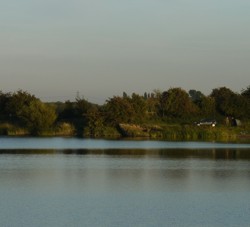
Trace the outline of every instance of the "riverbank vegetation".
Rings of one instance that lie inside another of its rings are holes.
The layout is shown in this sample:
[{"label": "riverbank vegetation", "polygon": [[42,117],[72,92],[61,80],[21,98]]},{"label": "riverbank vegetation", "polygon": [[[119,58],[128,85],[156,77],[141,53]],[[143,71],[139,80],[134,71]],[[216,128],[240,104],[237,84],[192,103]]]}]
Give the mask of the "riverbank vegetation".
[{"label": "riverbank vegetation", "polygon": [[[211,94],[205,96],[202,92],[195,90],[186,91],[181,88],[170,88],[165,91],[154,90],[151,94],[146,92],[142,95],[134,93],[129,95],[125,92],[120,96],[115,96],[109,99],[102,105],[98,105],[90,102],[82,97],[77,96],[75,101],[70,101],[49,103],[45,103],[33,95],[25,91],[19,90],[13,93],[4,93],[0,91],[0,135],[21,136],[27,135],[42,136],[75,136],[101,138],[140,137],[174,140],[228,140],[232,141],[242,138],[248,138],[250,133],[250,85],[240,93],[236,93],[225,87],[216,88],[212,90]],[[217,123],[215,127],[208,125],[197,126],[196,122],[204,118],[215,119]]]}]

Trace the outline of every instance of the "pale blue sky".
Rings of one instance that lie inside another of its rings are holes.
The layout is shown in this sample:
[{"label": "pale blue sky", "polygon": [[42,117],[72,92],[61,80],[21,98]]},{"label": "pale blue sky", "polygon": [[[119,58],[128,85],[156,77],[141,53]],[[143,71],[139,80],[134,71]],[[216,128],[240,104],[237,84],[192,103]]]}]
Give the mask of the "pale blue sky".
[{"label": "pale blue sky", "polygon": [[77,92],[92,102],[102,103],[114,95],[122,95],[123,90],[130,94],[134,92],[139,93],[150,92],[155,89],[166,90],[172,87],[181,87],[186,90],[197,89],[208,95],[215,88],[222,86],[228,87],[234,91],[238,92],[250,85],[250,0],[115,0],[73,0],[69,1],[61,0],[0,0],[0,90],[5,92],[20,89],[26,90],[44,100],[73,100]]}]

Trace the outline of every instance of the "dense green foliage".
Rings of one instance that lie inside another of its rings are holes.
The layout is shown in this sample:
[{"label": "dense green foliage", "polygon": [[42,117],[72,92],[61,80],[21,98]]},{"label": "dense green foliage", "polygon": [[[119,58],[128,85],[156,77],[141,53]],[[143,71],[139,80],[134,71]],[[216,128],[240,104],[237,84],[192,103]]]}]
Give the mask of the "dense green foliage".
[{"label": "dense green foliage", "polygon": [[186,91],[180,88],[172,88],[167,91],[163,92],[160,98],[160,102],[161,112],[163,117],[166,116],[177,118],[182,118],[198,113],[197,108],[190,98]]},{"label": "dense green foliage", "polygon": [[[239,94],[234,92],[228,88],[224,87],[213,89],[210,95],[205,95],[201,92],[193,89],[187,92],[181,88],[171,88],[162,92],[158,90],[141,95],[134,93],[130,96],[124,91],[122,96],[115,96],[107,100],[103,105],[99,105],[91,103],[82,97],[77,96],[74,102],[70,101],[51,103],[44,103],[33,95],[21,90],[13,93],[4,93],[0,91],[0,134],[22,134],[45,135],[72,135],[96,137],[119,136],[147,136],[155,138],[160,137],[191,138],[196,139],[216,134],[216,136],[223,134],[219,129],[212,131],[208,127],[198,128],[193,123],[203,118],[212,118],[217,120],[219,127],[233,126],[225,119],[238,119],[246,125],[250,122],[250,86],[249,86]],[[228,135],[232,132],[228,131]]]},{"label": "dense green foliage", "polygon": [[31,134],[39,134],[46,130],[51,129],[57,117],[55,110],[53,107],[41,102],[38,98],[26,92],[20,90],[12,94],[6,94],[1,93],[1,100],[5,100],[1,104],[1,120],[7,121],[20,126],[28,129]]}]

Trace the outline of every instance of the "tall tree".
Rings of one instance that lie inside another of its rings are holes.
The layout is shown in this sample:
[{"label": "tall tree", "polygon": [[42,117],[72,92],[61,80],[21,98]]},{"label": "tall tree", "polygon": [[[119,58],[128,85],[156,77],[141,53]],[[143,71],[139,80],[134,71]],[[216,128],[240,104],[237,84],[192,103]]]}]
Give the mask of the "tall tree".
[{"label": "tall tree", "polygon": [[197,110],[195,106],[191,101],[187,92],[184,90],[180,88],[172,88],[167,91],[163,92],[161,98],[161,102],[163,114],[163,116],[178,117],[184,117],[188,116],[197,112]]},{"label": "tall tree", "polygon": [[199,102],[197,104],[200,109],[201,115],[205,117],[205,118],[207,117],[211,117],[215,118],[216,112],[215,99],[213,97],[209,97],[203,96]]},{"label": "tall tree", "polygon": [[27,106],[33,101],[35,101],[38,99],[33,95],[32,95],[25,91],[19,90],[18,91],[12,94],[6,106],[6,111],[11,115],[12,119],[17,120],[22,120],[22,117],[23,109]]},{"label": "tall tree", "polygon": [[79,118],[80,117],[84,117],[86,114],[89,108],[90,109],[92,106],[93,105],[84,98],[77,97],[76,100],[76,112]]},{"label": "tall tree", "polygon": [[247,112],[246,108],[248,105],[246,99],[245,99],[240,95],[225,87],[220,87],[222,88],[213,89],[211,96],[215,99],[216,107],[217,111],[221,114],[225,116],[231,116],[239,118],[246,118]]},{"label": "tall tree", "polygon": [[6,107],[7,111],[11,114],[15,121],[17,121],[22,124],[26,127],[34,134],[36,134],[51,127],[55,121],[57,117],[55,110],[56,109],[52,106],[47,105],[41,102],[39,99],[25,91],[19,90],[12,95],[9,100]]},{"label": "tall tree", "polygon": [[202,92],[192,89],[193,90],[189,90],[189,92],[188,92],[190,96],[192,101],[195,103],[199,102],[199,101],[206,95],[202,94]]},{"label": "tall tree", "polygon": [[250,119],[250,86],[249,86],[244,90],[243,90],[241,94],[246,100],[247,104],[246,108],[247,114],[247,118]]},{"label": "tall tree", "polygon": [[118,96],[114,96],[113,98],[108,99],[105,105],[105,114],[107,122],[113,125],[117,125],[119,123],[125,123],[132,122],[133,120],[133,108],[131,104],[127,98],[122,98]]},{"label": "tall tree", "polygon": [[32,100],[29,104],[25,105],[20,113],[20,117],[24,120],[27,126],[30,130],[32,134],[38,134],[45,130],[47,130],[51,128],[55,121],[57,117],[55,110],[56,109],[52,107],[54,106],[47,105],[43,103],[38,99],[36,100]]},{"label": "tall tree", "polygon": [[146,116],[147,118],[147,112],[146,114],[147,108],[145,99],[141,96],[137,94],[133,93],[131,99],[129,99],[130,104],[131,103],[133,111],[133,118],[135,122],[139,122],[145,120]]},{"label": "tall tree", "polygon": [[96,135],[101,133],[103,129],[104,121],[103,115],[99,108],[96,106],[91,106],[93,107],[89,108],[86,114],[87,124],[88,127],[90,132],[90,136],[91,136],[95,137]]},{"label": "tall tree", "polygon": [[249,99],[250,101],[250,84],[246,89],[242,90],[241,95]]},{"label": "tall tree", "polygon": [[63,103],[63,106],[60,112],[59,113],[58,119],[61,120],[72,120],[76,118],[78,113],[77,112],[76,107],[76,103],[74,102],[72,102],[68,100]]},{"label": "tall tree", "polygon": [[0,120],[8,120],[8,119],[10,116],[6,108],[9,101],[11,97],[11,94],[9,93],[3,93],[1,90],[0,92]]}]

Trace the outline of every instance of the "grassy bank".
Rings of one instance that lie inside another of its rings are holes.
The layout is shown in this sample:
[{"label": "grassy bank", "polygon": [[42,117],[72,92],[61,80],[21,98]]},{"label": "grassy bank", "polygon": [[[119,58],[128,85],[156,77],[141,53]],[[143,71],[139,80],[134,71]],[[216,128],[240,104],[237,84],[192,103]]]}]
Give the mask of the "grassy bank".
[{"label": "grassy bank", "polygon": [[27,129],[8,123],[1,123],[0,126],[0,135],[13,136],[22,136],[29,135],[29,131]]},{"label": "grassy bank", "polygon": [[[51,129],[39,132],[36,136],[71,136],[69,137],[78,136],[88,138],[138,138],[157,139],[177,141],[219,141],[228,142],[226,141],[236,142],[241,141],[250,142],[250,124],[246,124],[238,127],[231,127],[223,125],[219,125],[215,127],[207,126],[200,126],[184,124],[157,123],[139,124],[119,124],[117,127],[105,126],[93,128],[85,127],[83,129],[79,130],[76,125],[69,123],[61,122]],[[34,135],[29,130],[9,123],[0,123],[0,135],[11,136],[25,136]]]},{"label": "grassy bank", "polygon": [[[186,140],[195,141],[199,140],[204,141],[238,141],[245,138],[247,140],[250,133],[250,128],[242,127],[238,127],[216,126],[217,127],[205,126],[201,127],[193,125],[168,124],[153,125],[147,124],[142,125],[126,124],[119,124],[119,128],[122,136],[129,137],[144,137],[156,139],[173,140]],[[249,139],[250,142],[250,136]]]}]

